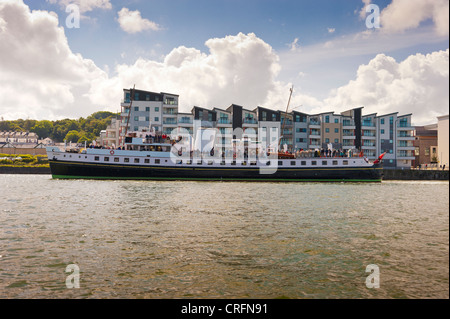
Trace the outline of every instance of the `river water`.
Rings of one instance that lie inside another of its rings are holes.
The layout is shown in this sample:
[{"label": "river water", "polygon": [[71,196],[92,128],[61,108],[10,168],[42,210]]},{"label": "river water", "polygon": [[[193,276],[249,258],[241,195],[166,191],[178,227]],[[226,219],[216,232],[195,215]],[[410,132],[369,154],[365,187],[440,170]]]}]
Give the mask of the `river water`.
[{"label": "river water", "polygon": [[[235,298],[449,298],[449,182],[385,182],[377,184],[309,183],[242,183],[52,180],[49,176],[27,175],[0,175],[0,298]],[[379,270],[379,288],[367,288],[366,278],[372,274],[366,271],[367,265],[376,265]],[[70,289],[66,282],[76,283],[75,272],[66,272],[67,265],[76,265],[79,271],[79,288]]]}]

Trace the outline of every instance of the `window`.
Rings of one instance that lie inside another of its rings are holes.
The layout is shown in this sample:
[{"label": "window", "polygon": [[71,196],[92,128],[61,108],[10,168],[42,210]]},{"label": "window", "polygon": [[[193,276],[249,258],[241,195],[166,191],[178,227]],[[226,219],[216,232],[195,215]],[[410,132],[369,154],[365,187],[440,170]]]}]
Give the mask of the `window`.
[{"label": "window", "polygon": [[339,139],[335,139],[334,141],[335,143],[339,143]]},{"label": "window", "polygon": [[212,161],[208,161],[208,165],[213,165],[214,162]]},{"label": "window", "polygon": [[348,160],[344,160],[343,163],[343,165],[348,165]]},{"label": "window", "polygon": [[150,112],[150,107],[146,107],[146,112]]},{"label": "window", "polygon": [[419,156],[420,154],[420,149],[421,148],[417,147],[415,149],[415,156]]},{"label": "window", "polygon": [[104,160],[105,162],[109,162],[109,157],[105,157]]},{"label": "window", "polygon": [[125,158],[124,161],[125,163],[129,163],[129,158]]},{"label": "window", "polygon": [[327,115],[325,118],[325,123],[330,123],[330,116]]},{"label": "window", "polygon": [[159,122],[159,117],[155,117],[155,122]]},{"label": "window", "polygon": [[134,107],[134,111],[137,112],[139,111],[139,107]]},{"label": "window", "polygon": [[135,158],[134,161],[134,163],[140,163],[140,159],[139,158]]},{"label": "window", "polygon": [[329,143],[330,141],[329,137],[328,139],[327,137],[325,140],[326,143]]},{"label": "window", "polygon": [[182,160],[177,160],[176,163],[178,165],[182,164]]},{"label": "window", "polygon": [[160,159],[155,159],[155,164],[160,164]]},{"label": "window", "polygon": [[383,117],[381,120],[381,124],[385,124],[385,119]]},{"label": "window", "polygon": [[333,160],[332,163],[332,165],[338,165],[338,161],[337,160]]},{"label": "window", "polygon": [[276,114],[272,114],[272,121],[276,121]]},{"label": "window", "polygon": [[197,163],[197,165],[202,165],[202,160],[198,160]]},{"label": "window", "polygon": [[150,120],[149,116],[146,116],[145,121],[147,122],[151,121]]},{"label": "window", "polygon": [[134,119],[134,121],[139,121],[139,117],[137,116],[135,116]]},{"label": "window", "polygon": [[114,162],[116,162],[116,163],[120,161],[119,158],[114,158]]},{"label": "window", "polygon": [[296,164],[296,162],[295,161],[291,161],[291,166],[295,166]]},{"label": "window", "polygon": [[339,119],[336,118],[334,121],[334,123],[339,123]]},{"label": "window", "polygon": [[393,125],[394,120],[395,119],[391,116],[389,119],[391,125],[392,123]]},{"label": "window", "polygon": [[95,161],[99,161],[100,158],[97,156],[94,158]]},{"label": "window", "polygon": [[283,166],[283,162],[282,161],[278,161],[278,166]]},{"label": "window", "polygon": [[326,161],[322,161],[322,165],[325,166],[329,163]]},{"label": "window", "polygon": [[301,161],[301,165],[304,166],[306,166],[306,161]]},{"label": "window", "polygon": [[381,134],[385,134],[385,130],[383,129],[381,129]]},{"label": "window", "polygon": [[325,130],[326,133],[329,133],[330,131],[329,127],[328,129],[327,127]]},{"label": "window", "polygon": [[262,113],[262,121],[266,121],[267,119],[267,113],[268,112],[264,111]]},{"label": "window", "polygon": [[155,107],[155,112],[159,112],[159,107]]},{"label": "window", "polygon": [[150,160],[149,159],[145,159],[144,162],[145,164],[149,164],[150,162]]},{"label": "window", "polygon": [[314,166],[317,165],[317,161],[312,161],[311,164],[312,165]]},{"label": "window", "polygon": [[339,133],[339,128],[335,128],[335,133]]}]

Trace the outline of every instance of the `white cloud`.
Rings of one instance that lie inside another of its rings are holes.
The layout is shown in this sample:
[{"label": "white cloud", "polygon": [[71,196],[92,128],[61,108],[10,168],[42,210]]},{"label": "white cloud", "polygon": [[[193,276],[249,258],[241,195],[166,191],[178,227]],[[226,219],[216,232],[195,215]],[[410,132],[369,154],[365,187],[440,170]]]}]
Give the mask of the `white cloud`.
[{"label": "white cloud", "polygon": [[337,30],[334,28],[327,28],[329,34],[330,33],[333,33]]},{"label": "white cloud", "polygon": [[85,112],[90,104],[83,103],[86,99],[81,96],[88,90],[92,79],[104,74],[91,60],[84,59],[81,55],[73,53],[69,47],[62,27],[58,27],[58,19],[56,14],[45,11],[32,11],[20,0],[0,2],[0,21],[3,21],[0,36],[0,108],[2,115],[6,118],[30,117],[35,118],[53,118]]},{"label": "white cloud", "polygon": [[61,6],[65,8],[66,7],[70,4],[76,4],[79,8],[81,13],[92,11],[95,9],[111,9],[112,7],[110,0],[48,0],[46,1],[53,4],[57,3],[61,5]]},{"label": "white cloud", "polygon": [[333,91],[329,98],[325,99],[326,104],[331,106],[338,111],[342,111],[358,106],[364,106],[364,112],[382,114],[396,112],[403,114],[413,113],[413,121],[417,124],[424,124],[436,122],[436,116],[448,113],[449,97],[449,49],[445,51],[440,51],[425,55],[420,54],[412,55],[400,63],[396,62],[393,58],[380,53],[366,65],[362,65],[358,68],[356,79]]},{"label": "white cloud", "polygon": [[214,38],[206,41],[205,45],[209,48],[209,53],[204,53],[194,48],[187,48],[183,46],[173,49],[165,58],[163,63],[141,58],[132,65],[121,64],[116,67],[116,76],[109,78],[101,78],[94,81],[90,96],[94,103],[100,103],[105,101],[105,97],[110,97],[108,104],[116,103],[121,97],[121,90],[125,87],[132,87],[134,83],[139,88],[180,94],[180,106],[183,112],[189,111],[195,105],[206,107],[226,107],[234,103],[253,108],[264,103],[269,95],[277,86],[275,79],[279,71],[278,57],[269,45],[251,33],[246,35],[241,33],[235,36],[228,36],[224,38]]},{"label": "white cloud", "polygon": [[382,29],[386,32],[402,32],[406,30],[416,28],[423,22],[431,19],[434,23],[436,32],[442,36],[449,36],[449,0],[393,0],[391,4],[386,7],[381,13],[381,19]]},{"label": "white cloud", "polygon": [[371,5],[371,0],[362,0],[362,1],[364,5],[360,11],[359,12],[359,16],[361,20],[367,19],[366,18],[367,15],[366,8],[370,3]]},{"label": "white cloud", "polygon": [[147,30],[151,30],[156,31],[160,30],[160,26],[154,22],[147,19],[142,18],[141,14],[138,10],[134,11],[131,11],[127,8],[122,8],[118,13],[118,21],[122,29],[126,32],[131,34],[136,33]]}]

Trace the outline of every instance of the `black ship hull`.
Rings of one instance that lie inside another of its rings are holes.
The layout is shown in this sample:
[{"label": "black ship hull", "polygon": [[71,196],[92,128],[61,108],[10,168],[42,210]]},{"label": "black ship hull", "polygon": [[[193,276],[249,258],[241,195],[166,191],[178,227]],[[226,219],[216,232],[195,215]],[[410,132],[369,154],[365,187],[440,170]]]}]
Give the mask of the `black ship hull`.
[{"label": "black ship hull", "polygon": [[274,174],[261,174],[259,167],[247,167],[243,168],[231,167],[221,168],[215,167],[207,168],[203,167],[157,166],[142,166],[105,164],[74,162],[54,161],[50,161],[50,165],[53,178],[60,179],[118,179],[141,180],[186,180],[209,181],[269,181],[273,182],[280,181],[292,182],[296,181],[301,182],[315,181],[320,182],[381,182],[382,178],[382,170],[381,165],[377,164],[367,167],[325,168],[285,168],[279,167]]}]

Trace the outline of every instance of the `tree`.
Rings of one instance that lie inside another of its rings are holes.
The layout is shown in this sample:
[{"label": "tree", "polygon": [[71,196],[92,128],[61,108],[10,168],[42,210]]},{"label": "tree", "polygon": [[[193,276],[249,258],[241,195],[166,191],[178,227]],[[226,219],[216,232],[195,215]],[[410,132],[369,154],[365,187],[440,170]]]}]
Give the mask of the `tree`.
[{"label": "tree", "polygon": [[92,141],[92,139],[90,139],[83,133],[78,140],[77,143],[82,144],[86,142],[88,144],[90,144]]},{"label": "tree", "polygon": [[53,130],[53,122],[47,120],[43,120],[38,122],[32,127],[30,131],[33,132],[34,132],[42,139],[49,137]]},{"label": "tree", "polygon": [[74,130],[70,131],[69,131],[65,137],[66,142],[70,142],[77,143],[80,138],[80,135],[78,131]]}]

